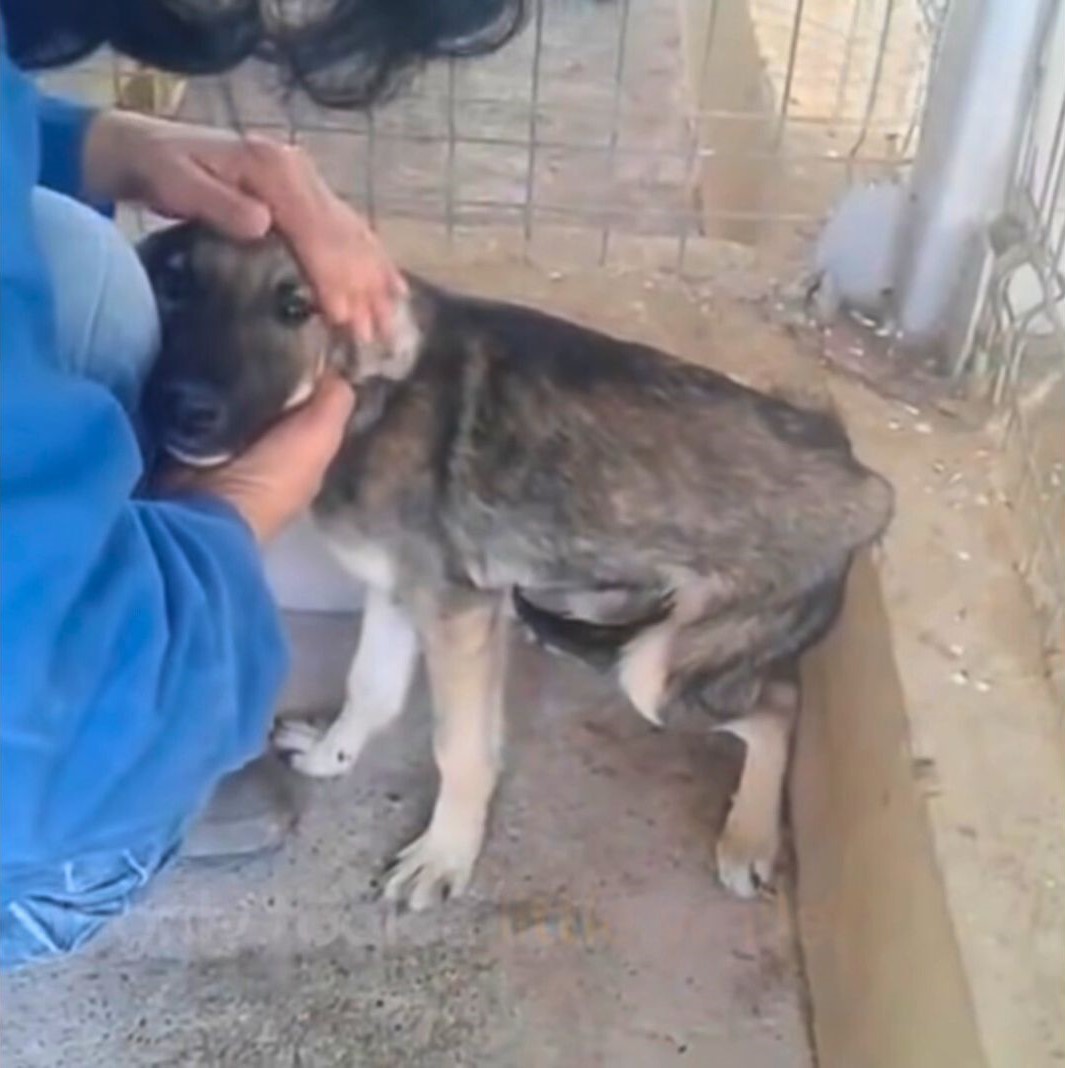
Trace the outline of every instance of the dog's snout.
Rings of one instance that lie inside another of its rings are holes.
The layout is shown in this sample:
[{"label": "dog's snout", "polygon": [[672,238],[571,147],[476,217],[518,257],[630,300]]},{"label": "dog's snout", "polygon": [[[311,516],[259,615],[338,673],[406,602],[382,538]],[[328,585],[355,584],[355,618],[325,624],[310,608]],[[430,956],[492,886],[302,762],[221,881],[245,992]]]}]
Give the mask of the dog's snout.
[{"label": "dog's snout", "polygon": [[210,387],[199,383],[187,382],[172,382],[161,387],[159,398],[164,421],[172,438],[188,443],[203,443],[218,433],[223,425],[225,417],[224,405],[218,393]]}]

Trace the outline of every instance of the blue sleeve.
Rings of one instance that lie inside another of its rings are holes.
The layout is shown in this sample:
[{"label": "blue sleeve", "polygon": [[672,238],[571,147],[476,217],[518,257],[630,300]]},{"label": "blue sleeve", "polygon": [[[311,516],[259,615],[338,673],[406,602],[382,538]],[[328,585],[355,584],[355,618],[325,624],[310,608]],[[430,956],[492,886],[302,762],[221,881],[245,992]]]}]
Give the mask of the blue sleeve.
[{"label": "blue sleeve", "polygon": [[133,498],[142,468],[138,446],[125,411],[103,387],[61,371],[54,356],[50,279],[34,242],[29,198],[39,170],[37,95],[4,56],[0,89],[0,305],[0,572],[0,758],[4,780],[0,803],[0,835],[5,897],[20,871],[174,830],[203,803],[218,777],[260,752],[287,664],[279,617],[266,586],[257,547],[244,522],[224,503],[209,498],[147,502]]},{"label": "blue sleeve", "polygon": [[72,197],[82,198],[82,163],[84,143],[88,128],[96,113],[93,109],[51,96],[38,95],[38,106],[40,149],[39,184]]}]

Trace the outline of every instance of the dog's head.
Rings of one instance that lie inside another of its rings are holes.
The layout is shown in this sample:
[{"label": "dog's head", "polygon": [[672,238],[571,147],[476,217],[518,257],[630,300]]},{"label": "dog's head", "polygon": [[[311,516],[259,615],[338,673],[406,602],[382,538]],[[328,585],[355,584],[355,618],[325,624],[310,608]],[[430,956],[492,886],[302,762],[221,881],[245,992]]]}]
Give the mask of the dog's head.
[{"label": "dog's head", "polygon": [[375,377],[398,379],[410,374],[417,357],[421,337],[408,302],[399,303],[391,342],[357,345],[348,333],[333,329],[320,314],[311,288],[286,244],[274,233],[255,242],[235,243],[196,223],[182,223],[148,235],[138,247],[159,307],[163,347],[146,385],[143,408],[148,425],[166,451],[183,462],[203,467],[222,462],[244,449],[285,412],[307,400],[326,368],[333,368],[354,384]]}]

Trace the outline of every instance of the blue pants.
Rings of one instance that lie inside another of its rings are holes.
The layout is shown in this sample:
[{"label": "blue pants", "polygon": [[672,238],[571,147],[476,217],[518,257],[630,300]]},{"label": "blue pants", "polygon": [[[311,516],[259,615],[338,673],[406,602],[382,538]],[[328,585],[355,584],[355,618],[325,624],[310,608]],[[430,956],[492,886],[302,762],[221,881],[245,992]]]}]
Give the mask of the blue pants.
[{"label": "blue pants", "polygon": [[[43,190],[36,190],[33,208],[38,241],[53,277],[56,311],[56,360],[72,373],[92,378],[110,389],[133,418],[140,390],[159,346],[159,320],[147,277],[132,247],[110,221],[71,199]],[[4,885],[8,903],[0,912],[0,966],[5,970],[59,956],[80,948],[115,917],[123,914],[176,854],[180,840],[178,828],[161,828],[154,840],[133,844],[121,851],[60,861],[54,867],[19,877],[19,886]]]}]

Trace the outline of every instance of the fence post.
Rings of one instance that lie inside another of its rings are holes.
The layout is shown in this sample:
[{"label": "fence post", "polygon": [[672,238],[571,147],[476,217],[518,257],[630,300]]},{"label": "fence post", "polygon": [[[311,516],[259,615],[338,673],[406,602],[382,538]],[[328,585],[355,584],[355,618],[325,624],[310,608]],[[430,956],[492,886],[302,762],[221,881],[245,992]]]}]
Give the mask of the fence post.
[{"label": "fence post", "polygon": [[935,351],[951,360],[973,306],[986,247],[986,228],[1004,207],[1017,162],[1032,97],[1039,51],[1053,6],[1052,0],[953,0],[942,33],[938,61],[932,80],[900,238],[894,281],[896,320],[906,345]]}]

